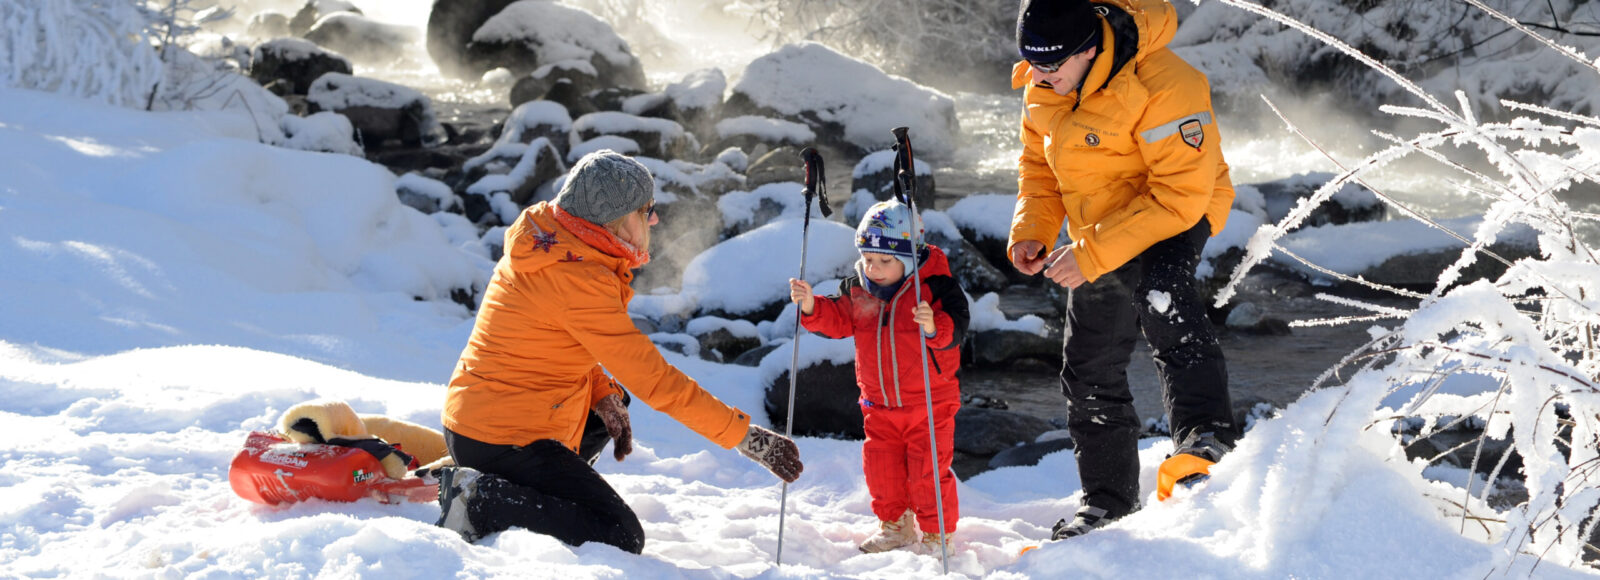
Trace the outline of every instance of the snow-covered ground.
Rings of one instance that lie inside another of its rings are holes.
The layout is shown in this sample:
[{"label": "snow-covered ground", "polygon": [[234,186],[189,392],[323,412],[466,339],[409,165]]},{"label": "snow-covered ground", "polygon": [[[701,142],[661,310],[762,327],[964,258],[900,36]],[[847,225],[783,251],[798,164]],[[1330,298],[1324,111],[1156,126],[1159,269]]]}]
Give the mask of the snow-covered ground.
[{"label": "snow-covered ground", "polygon": [[[382,413],[437,427],[444,381],[473,324],[469,310],[448,300],[449,290],[483,283],[490,267],[478,243],[452,240],[444,225],[397,203],[392,174],[355,157],[285,150],[257,144],[248,120],[221,114],[143,113],[24,90],[0,90],[0,303],[0,498],[0,577],[734,577],[927,577],[939,574],[938,558],[903,552],[862,556],[854,547],[875,528],[861,474],[858,442],[800,439],[807,471],[789,490],[783,567],[775,566],[779,494],[777,479],[736,453],[717,449],[663,415],[635,406],[636,452],[621,464],[603,458],[598,467],[643,519],[648,539],[642,556],[599,545],[572,547],[522,530],[507,531],[471,545],[432,525],[437,505],[315,502],[268,508],[236,498],[226,483],[226,465],[249,431],[269,428],[286,407],[316,397],[345,398],[361,412]],[[1505,562],[1497,528],[1475,532],[1443,506],[1463,490],[1423,478],[1383,429],[1363,429],[1370,417],[1330,412],[1342,391],[1326,389],[1262,423],[1217,467],[1210,482],[1165,505],[1147,497],[1147,508],[1098,533],[1019,555],[1079,504],[1072,456],[1057,452],[1035,466],[998,469],[960,483],[962,512],[950,572],[975,577],[1148,577],[1239,578],[1480,577],[1494,566],[1514,577],[1565,578],[1585,574],[1525,557]],[[666,354],[716,395],[761,417],[762,368],[724,365]],[[1153,495],[1155,466],[1171,444],[1149,439],[1142,444],[1144,488]],[[801,350],[822,354],[838,344],[805,339]]]}]

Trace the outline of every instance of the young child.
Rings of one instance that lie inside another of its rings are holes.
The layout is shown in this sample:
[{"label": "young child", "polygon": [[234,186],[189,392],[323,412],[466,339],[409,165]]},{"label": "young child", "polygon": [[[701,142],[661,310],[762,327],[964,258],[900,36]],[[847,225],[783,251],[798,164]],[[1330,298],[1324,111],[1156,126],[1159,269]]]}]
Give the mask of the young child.
[{"label": "young child", "polygon": [[[880,521],[880,531],[858,546],[862,552],[876,553],[916,544],[922,531],[920,551],[938,555],[955,529],[959,511],[952,469],[954,418],[961,402],[956,374],[969,317],[967,299],[951,273],[946,255],[937,247],[925,245],[913,252],[913,227],[921,240],[922,223],[905,204],[890,200],[871,206],[857,230],[856,244],[861,254],[855,275],[844,280],[838,296],[817,298],[806,281],[790,279],[791,299],[799,307],[804,328],[831,338],[855,337],[856,375],[864,421],[863,468],[873,511]],[[918,334],[926,339],[928,381],[930,386],[945,529],[940,531],[929,433],[928,406]],[[916,258],[922,302],[915,302],[916,289],[906,282]]]}]

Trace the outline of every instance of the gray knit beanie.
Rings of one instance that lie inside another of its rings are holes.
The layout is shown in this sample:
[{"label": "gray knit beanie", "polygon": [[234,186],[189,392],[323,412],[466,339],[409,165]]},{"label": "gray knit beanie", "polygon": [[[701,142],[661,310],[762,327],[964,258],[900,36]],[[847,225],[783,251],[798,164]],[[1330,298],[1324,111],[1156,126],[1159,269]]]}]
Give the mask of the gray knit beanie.
[{"label": "gray knit beanie", "polygon": [[598,225],[607,224],[645,206],[653,197],[653,179],[647,168],[635,160],[609,149],[603,149],[585,155],[573,167],[553,203],[564,211]]}]

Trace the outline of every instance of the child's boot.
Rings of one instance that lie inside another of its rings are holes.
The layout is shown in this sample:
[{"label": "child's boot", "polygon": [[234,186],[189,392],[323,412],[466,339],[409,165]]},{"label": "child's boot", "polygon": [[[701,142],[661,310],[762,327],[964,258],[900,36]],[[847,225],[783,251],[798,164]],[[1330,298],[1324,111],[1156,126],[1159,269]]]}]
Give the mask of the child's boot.
[{"label": "child's boot", "polygon": [[879,531],[858,546],[862,553],[879,553],[911,545],[918,541],[918,531],[915,524],[915,515],[911,510],[907,510],[897,521],[881,521]]},{"label": "child's boot", "polygon": [[924,533],[917,549],[919,553],[938,557],[948,552],[951,536],[953,534],[939,533]]}]

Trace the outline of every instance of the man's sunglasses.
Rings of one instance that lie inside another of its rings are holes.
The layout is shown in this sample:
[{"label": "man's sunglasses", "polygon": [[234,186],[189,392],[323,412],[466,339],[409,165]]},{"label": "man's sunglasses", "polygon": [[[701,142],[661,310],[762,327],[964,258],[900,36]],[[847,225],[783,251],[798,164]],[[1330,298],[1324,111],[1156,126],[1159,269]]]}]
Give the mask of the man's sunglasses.
[{"label": "man's sunglasses", "polygon": [[1071,56],[1052,63],[1042,63],[1031,61],[1029,61],[1030,66],[1042,73],[1047,74],[1053,73],[1059,70]]},{"label": "man's sunglasses", "polygon": [[651,201],[648,205],[643,208],[645,215],[645,220],[648,221],[656,215],[656,201]]}]

